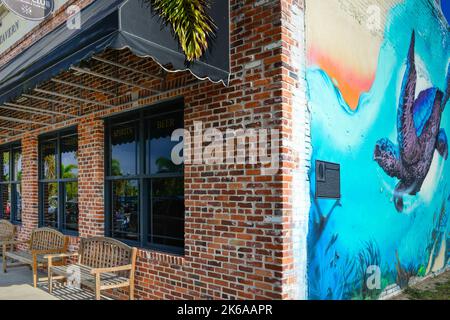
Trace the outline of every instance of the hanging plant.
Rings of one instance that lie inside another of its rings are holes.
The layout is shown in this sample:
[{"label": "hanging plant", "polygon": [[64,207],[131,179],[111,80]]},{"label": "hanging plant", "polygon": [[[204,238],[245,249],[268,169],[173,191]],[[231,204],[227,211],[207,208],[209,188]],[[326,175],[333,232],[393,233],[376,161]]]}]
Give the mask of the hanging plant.
[{"label": "hanging plant", "polygon": [[170,25],[172,30],[180,45],[185,55],[188,62],[191,62],[200,59],[201,57],[208,48],[208,42],[214,36],[217,28],[214,22],[207,12],[210,7],[210,0],[143,0],[151,4],[152,10],[160,16],[166,24]]}]

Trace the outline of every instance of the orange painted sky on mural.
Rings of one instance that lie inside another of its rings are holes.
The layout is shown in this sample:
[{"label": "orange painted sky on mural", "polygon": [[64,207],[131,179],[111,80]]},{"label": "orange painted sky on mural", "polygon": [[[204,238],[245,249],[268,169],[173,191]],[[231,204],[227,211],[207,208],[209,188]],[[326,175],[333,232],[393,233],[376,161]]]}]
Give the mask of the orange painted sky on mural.
[{"label": "orange painted sky on mural", "polygon": [[361,94],[369,91],[375,78],[375,73],[369,76],[361,74],[351,66],[346,65],[340,61],[334,60],[331,55],[325,54],[314,48],[310,48],[309,53],[309,59],[310,63],[316,65],[326,72],[331,79],[333,79],[334,83],[341,93],[344,99],[353,111],[357,108]]}]

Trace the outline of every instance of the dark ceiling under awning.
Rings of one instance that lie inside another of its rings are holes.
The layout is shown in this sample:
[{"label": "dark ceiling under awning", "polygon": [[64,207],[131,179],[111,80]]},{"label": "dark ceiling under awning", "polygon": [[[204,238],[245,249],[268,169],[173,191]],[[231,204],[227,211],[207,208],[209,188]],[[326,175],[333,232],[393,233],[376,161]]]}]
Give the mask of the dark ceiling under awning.
[{"label": "dark ceiling under awning", "polygon": [[169,65],[172,71],[190,70],[197,78],[228,84],[230,63],[229,58],[229,1],[225,0],[215,1],[209,12],[218,28],[216,36],[202,59],[187,66],[185,61],[185,57],[176,41],[172,35],[169,26],[162,27],[160,19],[152,13],[150,7],[141,0],[116,0],[112,1],[96,0],[81,11],[82,28],[78,30],[70,30],[63,24],[36,42],[5,65],[0,68],[0,104],[7,102],[34,88],[39,84],[50,79],[54,76],[106,49],[121,49],[128,48],[136,55],[142,57],[150,57],[163,67]]}]

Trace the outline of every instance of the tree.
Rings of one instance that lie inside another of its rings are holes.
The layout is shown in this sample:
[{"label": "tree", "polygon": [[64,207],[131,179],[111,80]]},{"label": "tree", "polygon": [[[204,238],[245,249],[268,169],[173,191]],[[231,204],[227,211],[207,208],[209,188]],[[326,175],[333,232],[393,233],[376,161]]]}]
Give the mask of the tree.
[{"label": "tree", "polygon": [[170,25],[175,36],[179,42],[188,62],[200,59],[203,54],[208,48],[208,42],[215,34],[217,28],[212,19],[206,11],[210,6],[210,0],[143,0],[151,5],[153,10],[162,18],[166,25]]}]

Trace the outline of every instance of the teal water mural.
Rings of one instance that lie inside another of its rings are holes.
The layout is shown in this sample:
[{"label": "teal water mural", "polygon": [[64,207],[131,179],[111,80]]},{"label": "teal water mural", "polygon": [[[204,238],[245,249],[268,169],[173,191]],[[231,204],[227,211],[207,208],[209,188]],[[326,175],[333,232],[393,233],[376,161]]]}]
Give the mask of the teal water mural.
[{"label": "teal water mural", "polygon": [[[450,232],[450,164],[445,131],[450,134],[450,109],[448,101],[450,48],[449,29],[445,30],[425,2],[410,0],[393,8],[387,21],[375,80],[370,91],[361,96],[357,109],[353,111],[346,103],[339,90],[324,70],[311,66],[307,72],[309,106],[311,110],[311,127],[313,151],[311,171],[311,190],[315,190],[315,160],[321,160],[339,163],[341,167],[341,187],[342,197],[340,201],[318,199],[311,193],[310,229],[308,237],[308,289],[310,299],[376,299],[387,286],[393,284],[405,287],[411,277],[423,276],[449,263]],[[379,266],[381,273],[381,288],[369,289],[366,284],[370,274],[368,266]],[[414,131],[408,130],[408,109],[411,113]]]}]

